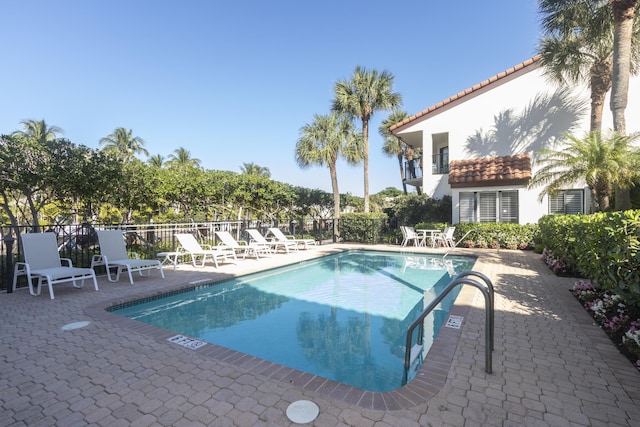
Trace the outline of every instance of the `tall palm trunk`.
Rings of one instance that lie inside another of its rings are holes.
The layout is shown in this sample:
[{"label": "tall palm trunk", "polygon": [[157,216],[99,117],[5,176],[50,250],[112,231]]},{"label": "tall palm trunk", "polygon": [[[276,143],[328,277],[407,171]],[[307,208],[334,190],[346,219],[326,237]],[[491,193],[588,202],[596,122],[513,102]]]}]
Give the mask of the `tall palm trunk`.
[{"label": "tall palm trunk", "polygon": [[369,154],[368,133],[369,125],[368,120],[363,120],[362,124],[363,140],[363,158],[364,180],[364,212],[368,214],[369,210],[369,172],[368,174],[369,166]]},{"label": "tall palm trunk", "polygon": [[612,86],[612,80],[611,76],[612,72],[612,64],[607,61],[601,61],[593,64],[590,70],[591,100],[590,132],[601,132],[602,128],[602,120],[605,97],[607,93]]},{"label": "tall palm trunk", "polygon": [[[612,8],[614,19],[614,34],[613,75],[611,99],[610,104],[613,115],[614,129],[619,135],[626,135],[625,111],[627,106],[631,58],[631,45],[636,6],[639,0],[609,0]],[[630,195],[628,190],[622,191],[617,187],[615,204],[616,210],[630,209]]]},{"label": "tall palm trunk", "polygon": [[335,161],[329,165],[332,187],[334,202],[334,210],[333,233],[333,239],[334,243],[338,241],[340,236],[339,233],[339,225],[338,227],[340,216],[340,195],[338,187],[337,171],[336,167],[336,163]]},{"label": "tall palm trunk", "polygon": [[612,91],[610,104],[613,115],[614,126],[614,130],[622,135],[626,134],[625,110],[627,106],[631,58],[631,42],[633,31],[633,25],[635,14],[635,8],[638,0],[610,0],[614,17],[614,39],[613,72]]}]

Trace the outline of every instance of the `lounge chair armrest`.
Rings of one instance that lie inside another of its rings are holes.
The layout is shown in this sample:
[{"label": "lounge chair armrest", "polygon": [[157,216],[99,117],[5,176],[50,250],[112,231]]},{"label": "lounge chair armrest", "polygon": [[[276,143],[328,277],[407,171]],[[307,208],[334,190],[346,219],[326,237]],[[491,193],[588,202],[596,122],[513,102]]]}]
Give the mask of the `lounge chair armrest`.
[{"label": "lounge chair armrest", "polygon": [[24,275],[28,274],[29,270],[29,267],[27,263],[23,262],[16,262],[14,268],[14,274],[19,275]]},{"label": "lounge chair armrest", "polygon": [[72,262],[72,260],[68,258],[60,258],[61,264],[67,263],[67,267],[73,267]]},{"label": "lounge chair armrest", "polygon": [[91,267],[92,268],[95,266],[105,265],[104,259],[103,255],[96,254],[92,256]]}]

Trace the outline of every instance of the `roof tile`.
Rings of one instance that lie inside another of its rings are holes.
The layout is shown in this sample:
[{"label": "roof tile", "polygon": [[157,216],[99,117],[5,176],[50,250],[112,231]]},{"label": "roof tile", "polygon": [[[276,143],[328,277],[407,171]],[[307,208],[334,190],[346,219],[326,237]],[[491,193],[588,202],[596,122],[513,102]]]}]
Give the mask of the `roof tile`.
[{"label": "roof tile", "polygon": [[531,178],[531,160],[529,154],[523,154],[521,155],[507,156],[488,158],[480,158],[465,160],[454,160],[450,162],[449,177],[448,182],[452,188],[461,187],[510,185],[519,184],[526,184]]}]

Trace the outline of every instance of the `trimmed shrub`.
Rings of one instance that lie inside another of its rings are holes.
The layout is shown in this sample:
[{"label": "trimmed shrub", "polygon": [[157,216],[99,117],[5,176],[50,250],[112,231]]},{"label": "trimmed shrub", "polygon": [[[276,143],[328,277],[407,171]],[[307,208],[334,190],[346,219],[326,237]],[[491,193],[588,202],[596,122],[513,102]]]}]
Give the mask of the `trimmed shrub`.
[{"label": "trimmed shrub", "polygon": [[593,280],[599,288],[611,290],[620,295],[626,300],[635,304],[640,303],[640,210],[630,210],[622,212],[600,213],[588,215],[546,215],[539,220],[541,242],[545,248],[553,253],[554,257],[561,260],[581,276]]}]

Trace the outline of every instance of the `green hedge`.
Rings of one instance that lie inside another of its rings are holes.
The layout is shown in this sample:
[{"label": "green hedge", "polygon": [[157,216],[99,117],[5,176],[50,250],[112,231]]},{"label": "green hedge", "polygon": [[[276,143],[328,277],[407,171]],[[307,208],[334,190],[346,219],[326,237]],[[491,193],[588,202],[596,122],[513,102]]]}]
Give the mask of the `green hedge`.
[{"label": "green hedge", "polygon": [[588,215],[546,215],[539,220],[541,242],[554,256],[562,259],[575,271],[582,276],[595,281],[598,287],[615,291],[629,301],[640,303],[640,210],[632,210],[623,212],[599,213]]},{"label": "green hedge", "polygon": [[[491,248],[522,249],[533,249],[535,239],[539,229],[538,224],[528,224],[524,225],[509,223],[459,223],[455,225],[454,240],[459,243],[459,247]],[[416,229],[439,229],[443,230],[450,224],[444,223],[420,223],[415,226]],[[464,237],[463,242],[459,241]]]},{"label": "green hedge", "polygon": [[372,244],[385,242],[385,235],[388,229],[388,216],[384,213],[374,212],[372,213],[348,213],[342,214],[339,223],[340,234],[343,241],[348,242],[370,243]]}]

